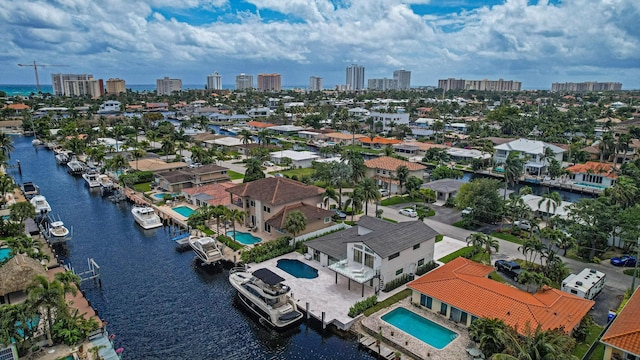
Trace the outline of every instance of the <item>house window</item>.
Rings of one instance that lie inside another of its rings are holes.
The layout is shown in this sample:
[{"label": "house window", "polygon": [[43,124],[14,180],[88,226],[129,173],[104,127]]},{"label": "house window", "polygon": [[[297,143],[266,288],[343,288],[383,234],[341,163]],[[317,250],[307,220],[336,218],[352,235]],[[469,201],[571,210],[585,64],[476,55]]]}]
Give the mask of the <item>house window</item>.
[{"label": "house window", "polygon": [[433,308],[432,307],[432,298],[423,294],[421,294],[420,304],[425,307],[429,309]]},{"label": "house window", "polygon": [[625,360],[639,360],[640,358],[631,354],[626,354]]},{"label": "house window", "polygon": [[374,266],[374,256],[368,253],[365,253],[365,260],[364,265],[370,268],[373,268]]},{"label": "house window", "polygon": [[313,260],[318,261],[320,261],[320,251],[318,250],[314,250],[313,255]]},{"label": "house window", "polygon": [[403,273],[403,269],[402,268],[397,270],[396,269],[395,275],[397,276],[402,274]]},{"label": "house window", "polygon": [[325,217],[324,220],[325,225],[326,223],[330,223],[331,221],[331,217]]},{"label": "house window", "polygon": [[420,243],[417,244],[413,246],[413,250],[419,249],[420,247]]},{"label": "house window", "polygon": [[424,265],[425,259],[423,258],[424,259],[420,259],[417,263],[418,266],[420,266]]},{"label": "house window", "polygon": [[441,303],[441,305],[440,314],[445,315],[447,314],[447,307],[448,307],[446,303]]},{"label": "house window", "polygon": [[472,324],[479,318],[477,317],[472,315],[471,318],[471,324]]},{"label": "house window", "polygon": [[391,260],[396,258],[399,257],[399,252],[396,253],[389,256],[388,260]]},{"label": "house window", "polygon": [[265,223],[264,225],[264,229],[265,231],[270,233],[271,231],[271,226],[269,224]]},{"label": "house window", "polygon": [[263,207],[263,211],[269,213],[270,213],[270,207],[264,206]]},{"label": "house window", "polygon": [[252,199],[250,202],[250,206],[253,207],[255,206],[255,203]]},{"label": "house window", "polygon": [[578,294],[578,291],[574,289],[571,289],[570,293],[571,292],[573,294]]},{"label": "house window", "polygon": [[465,324],[467,323],[468,314],[465,312],[461,312],[460,321],[460,323]]},{"label": "house window", "polygon": [[362,263],[363,253],[362,251],[358,249],[354,249],[353,260],[353,261],[358,263]]}]

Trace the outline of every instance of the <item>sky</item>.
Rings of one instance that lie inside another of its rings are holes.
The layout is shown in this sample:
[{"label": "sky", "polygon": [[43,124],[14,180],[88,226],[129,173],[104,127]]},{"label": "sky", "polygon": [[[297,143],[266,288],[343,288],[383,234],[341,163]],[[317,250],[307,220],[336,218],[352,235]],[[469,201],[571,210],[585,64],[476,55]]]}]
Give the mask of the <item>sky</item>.
[{"label": "sky", "polygon": [[216,71],[221,75],[223,84],[235,85],[235,76],[241,73],[254,74],[254,82],[258,73],[281,73],[283,87],[308,86],[310,76],[322,76],[325,89],[346,83],[346,69],[351,63],[365,66],[365,78],[392,78],[394,69],[411,70],[411,86],[436,86],[438,79],[450,78],[518,80],[524,89],[550,89],[552,82],[613,81],[622,83],[624,89],[640,89],[640,1],[636,0],[98,0],[0,0],[0,84],[35,84],[33,68],[19,67],[18,62],[65,66],[40,66],[39,73],[42,84],[51,84],[51,73],[91,73],[96,78],[120,77],[130,84],[155,84],[155,80],[166,76],[182,79],[183,84],[205,85],[207,75]]}]

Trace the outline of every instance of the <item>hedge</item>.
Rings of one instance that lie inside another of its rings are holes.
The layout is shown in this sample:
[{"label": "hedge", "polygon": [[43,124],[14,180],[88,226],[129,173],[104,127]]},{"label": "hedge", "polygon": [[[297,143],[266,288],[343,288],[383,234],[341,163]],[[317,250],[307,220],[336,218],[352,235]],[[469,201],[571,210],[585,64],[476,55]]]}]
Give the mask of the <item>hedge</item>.
[{"label": "hedge", "polygon": [[218,235],[217,240],[225,245],[235,251],[240,250],[244,248],[244,246],[235,241],[230,237],[225,235]]},{"label": "hedge", "polygon": [[241,258],[245,264],[252,263],[258,263],[280,256],[295,250],[295,246],[290,246],[291,238],[287,236],[262,244],[256,245],[251,249],[242,253]]},{"label": "hedge", "polygon": [[415,272],[417,276],[420,276],[438,267],[439,266],[435,261],[431,261],[429,262],[424,264],[418,267]]},{"label": "hedge", "polygon": [[393,290],[405,284],[410,281],[410,276],[407,274],[403,274],[402,276],[394,279],[388,282],[386,282],[383,290],[384,292],[388,292]]},{"label": "hedge", "polygon": [[349,309],[348,315],[352,318],[354,318],[369,308],[373,307],[374,306],[378,303],[376,294],[374,295],[369,297],[364,300],[357,302]]}]

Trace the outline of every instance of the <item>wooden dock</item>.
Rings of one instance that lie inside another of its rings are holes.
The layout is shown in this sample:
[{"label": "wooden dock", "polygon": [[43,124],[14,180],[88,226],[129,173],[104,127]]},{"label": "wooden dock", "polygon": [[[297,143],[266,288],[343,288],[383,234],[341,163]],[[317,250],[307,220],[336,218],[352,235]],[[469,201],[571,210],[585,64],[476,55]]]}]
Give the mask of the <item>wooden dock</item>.
[{"label": "wooden dock", "polygon": [[359,346],[366,348],[370,352],[376,354],[378,358],[391,360],[394,359],[400,359],[404,357],[396,357],[396,351],[386,346],[382,343],[378,344],[376,339],[372,336],[364,335],[359,340]]}]

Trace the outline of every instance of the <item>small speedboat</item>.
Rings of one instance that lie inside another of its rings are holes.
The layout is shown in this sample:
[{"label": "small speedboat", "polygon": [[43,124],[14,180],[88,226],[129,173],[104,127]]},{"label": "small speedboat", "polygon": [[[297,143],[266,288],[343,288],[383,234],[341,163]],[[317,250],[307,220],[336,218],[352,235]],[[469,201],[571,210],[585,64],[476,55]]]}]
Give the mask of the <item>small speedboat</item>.
[{"label": "small speedboat", "polygon": [[155,212],[153,208],[148,206],[134,206],[131,211],[135,221],[145,230],[160,227],[163,225],[161,220],[159,216]]},{"label": "small speedboat", "polygon": [[196,254],[204,263],[208,265],[217,263],[224,259],[221,251],[217,245],[215,240],[211,237],[189,236],[189,244]]},{"label": "small speedboat", "polygon": [[49,230],[49,235],[54,238],[63,238],[69,235],[69,230],[65,227],[63,222],[61,221],[52,221],[51,223],[50,221],[48,232]]},{"label": "small speedboat", "polygon": [[45,214],[51,212],[51,208],[48,202],[44,196],[40,195],[35,195],[30,201],[33,206],[34,206],[36,214]]}]

